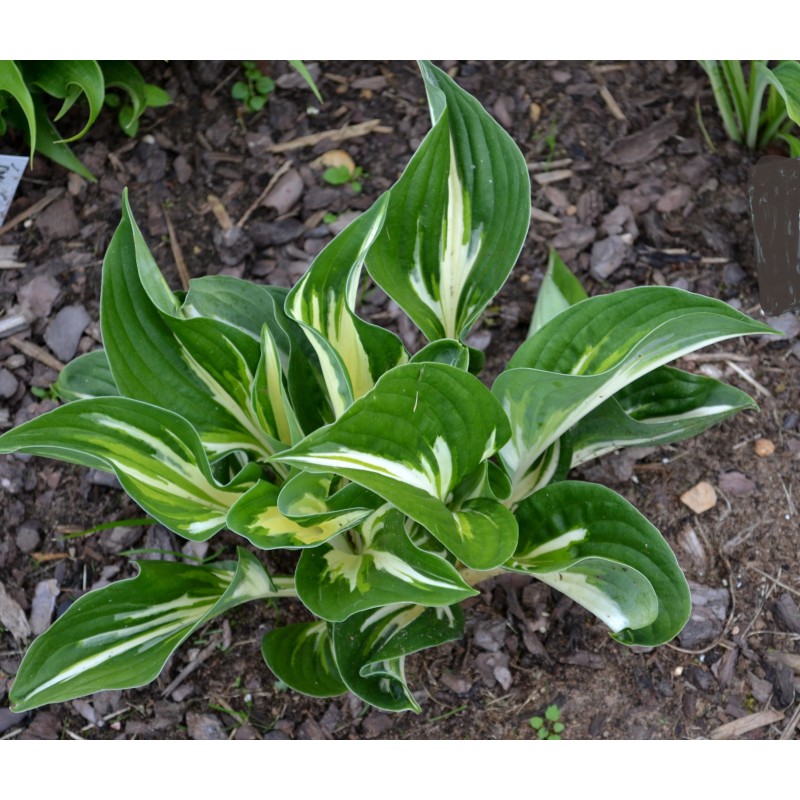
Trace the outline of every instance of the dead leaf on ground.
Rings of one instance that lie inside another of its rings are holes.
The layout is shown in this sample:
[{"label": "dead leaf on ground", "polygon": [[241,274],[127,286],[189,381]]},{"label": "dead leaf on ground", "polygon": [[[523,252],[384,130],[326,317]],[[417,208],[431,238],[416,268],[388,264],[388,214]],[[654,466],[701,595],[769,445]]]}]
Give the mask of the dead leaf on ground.
[{"label": "dead leaf on ground", "polygon": [[613,165],[623,166],[635,164],[646,160],[653,156],[661,145],[664,142],[676,133],[678,129],[677,119],[670,117],[658,121],[645,130],[635,133],[613,142],[604,155],[605,160]]}]

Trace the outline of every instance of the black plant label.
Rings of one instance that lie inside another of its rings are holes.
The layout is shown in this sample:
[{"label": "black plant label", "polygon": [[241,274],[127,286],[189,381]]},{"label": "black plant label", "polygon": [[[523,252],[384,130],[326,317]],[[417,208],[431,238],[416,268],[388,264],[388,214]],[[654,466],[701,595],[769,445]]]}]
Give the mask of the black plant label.
[{"label": "black plant label", "polygon": [[777,156],[765,156],[750,171],[749,192],[750,208],[755,237],[755,260],[758,276],[760,301],[763,311],[770,315],[778,315],[791,309],[800,308],[800,160]]}]

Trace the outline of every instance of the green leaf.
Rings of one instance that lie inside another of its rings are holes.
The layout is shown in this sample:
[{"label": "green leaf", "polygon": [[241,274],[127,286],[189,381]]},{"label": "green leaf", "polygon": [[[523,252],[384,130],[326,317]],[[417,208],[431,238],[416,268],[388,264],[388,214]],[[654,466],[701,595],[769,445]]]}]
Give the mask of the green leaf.
[{"label": "green leaf", "polygon": [[312,91],[319,102],[322,103],[323,99],[319,90],[309,71],[302,60],[289,60],[289,64],[302,76]]},{"label": "green leaf", "polygon": [[449,339],[441,339],[430,343],[417,352],[410,360],[411,363],[418,363],[431,362],[448,364],[464,371],[468,371],[470,360],[470,352],[468,348],[455,340]]},{"label": "green leaf", "polygon": [[546,719],[552,722],[558,722],[560,718],[560,712],[558,706],[554,704],[547,706],[545,713]]},{"label": "green leaf", "polygon": [[546,487],[522,502],[516,512],[520,531],[517,551],[506,565],[509,569],[530,574],[567,595],[596,615],[612,629],[612,637],[623,643],[653,646],[665,643],[678,634],[690,616],[691,602],[688,586],[673,553],[657,529],[630,504],[610,489],[599,485],[564,480]]},{"label": "green leaf", "polygon": [[783,61],[771,71],[763,62],[757,62],[755,68],[760,78],[774,87],[784,101],[788,115],[796,124],[800,124],[800,64],[796,61]]},{"label": "green leaf", "polygon": [[27,651],[9,694],[13,710],[22,712],[50,703],[62,702],[103,690],[132,688],[146,684],[156,677],[176,648],[204,623],[235,606],[251,600],[273,596],[277,593],[267,573],[252,555],[240,548],[238,565],[225,563],[206,566],[188,566],[178,562],[138,561],[139,576],[90,592],[78,599]]},{"label": "green leaf", "polygon": [[277,455],[274,460],[313,471],[333,472],[361,484],[385,499],[426,528],[465,564],[476,569],[489,569],[501,563],[513,552],[516,539],[515,521],[506,508],[492,500],[476,500],[455,511],[447,507],[449,493],[484,460],[488,459],[509,436],[507,419],[489,391],[474,377],[446,364],[426,363],[400,366],[385,374],[371,391],[353,404],[336,422],[313,433],[293,447]]},{"label": "green leaf", "polygon": [[53,121],[57,122],[71,107],[82,94],[86,97],[89,107],[89,114],[84,127],[76,134],[61,141],[65,143],[74,141],[85,135],[91,127],[102,109],[105,95],[105,86],[102,72],[97,62],[89,60],[63,60],[61,61],[30,61],[20,62],[23,75],[28,85],[36,85],[52,96],[64,100],[63,106]]},{"label": "green leaf", "polygon": [[335,658],[342,680],[353,693],[369,704],[388,711],[421,710],[406,684],[404,665],[405,657],[415,652],[459,638],[463,635],[463,615],[459,606],[444,608],[426,608],[416,605],[398,604],[356,614],[332,626]]},{"label": "green leaf", "polygon": [[265,481],[259,481],[232,506],[227,516],[227,524],[230,529],[246,538],[257,547],[263,549],[315,547],[340,532],[352,528],[372,512],[374,504],[363,505],[364,495],[362,490],[350,492],[325,506],[327,513],[322,518],[299,521],[288,516],[279,509],[280,488]]},{"label": "green leaf", "polygon": [[325,182],[334,186],[343,185],[349,182],[351,178],[351,173],[348,167],[344,165],[328,167],[323,173],[322,177]]},{"label": "green leaf", "polygon": [[539,330],[520,347],[494,385],[492,391],[502,404],[511,422],[512,440],[501,450],[500,458],[514,485],[513,500],[518,501],[528,494],[528,473],[541,454],[564,433],[595,408],[626,385],[663,364],[694,350],[724,339],[747,334],[773,333],[770,328],[749,318],[722,302],[668,287],[643,287],[592,298],[566,309]]},{"label": "green leaf", "polygon": [[249,97],[250,91],[247,83],[242,81],[238,81],[233,84],[231,91],[231,94],[234,99],[244,101]]},{"label": "green leaf", "polygon": [[65,366],[52,388],[63,402],[96,397],[115,396],[119,394],[114,383],[105,353],[102,349],[81,355]]},{"label": "green leaf", "polygon": [[434,125],[397,183],[392,187],[385,227],[368,254],[367,268],[374,279],[410,316],[430,341],[442,338],[462,339],[506,280],[524,242],[530,220],[530,183],[525,160],[514,142],[473,97],[457,86],[446,74],[428,62],[420,62]]},{"label": "green leaf", "polygon": [[148,104],[147,85],[139,71],[129,61],[99,61],[102,70],[106,86],[121,89],[128,95],[130,101],[124,122],[120,111],[121,126],[127,135],[134,136],[136,132],[134,126],[138,127],[138,121]]},{"label": "green leaf", "polygon": [[548,267],[537,296],[528,336],[532,335],[563,310],[589,297],[578,280],[568,268],[556,251],[551,249],[549,254]]},{"label": "green leaf", "polygon": [[55,409],[4,434],[0,439],[0,453],[21,452],[54,458],[115,473],[126,492],[148,513],[171,530],[189,539],[203,542],[224,526],[227,511],[253,482],[259,471],[253,464],[244,469],[231,484],[222,485],[213,478],[208,461],[196,432],[188,422],[172,412],[149,404],[123,397],[105,397],[75,401]]},{"label": "green leaf", "polygon": [[31,159],[36,148],[37,128],[36,117],[34,107],[34,102],[23,77],[14,61],[6,60],[0,60],[0,92],[8,92],[19,105],[27,125],[28,136],[31,147]]},{"label": "green leaf", "polygon": [[106,352],[114,381],[122,395],[169,408],[182,416],[196,428],[207,451],[217,457],[236,450],[245,450],[265,457],[275,451],[276,445],[261,427],[258,412],[253,405],[252,386],[260,358],[260,343],[239,329],[215,319],[184,317],[178,300],[168,288],[133,219],[125,193],[122,220],[110,244],[104,261],[101,300],[101,324]]},{"label": "green leaf", "polygon": [[262,641],[262,653],[270,670],[289,687],[304,694],[316,697],[334,697],[347,692],[347,687],[341,680],[333,653],[332,643],[327,624],[322,621],[305,623],[299,623],[276,629],[266,634]]},{"label": "green leaf", "polygon": [[[35,145],[36,151],[54,162],[92,182],[96,180],[92,174],[82,164],[62,138],[48,117],[46,109],[37,97],[34,101],[34,110],[36,137]],[[22,130],[29,142],[25,118],[17,107],[8,108],[7,114],[12,125]]]},{"label": "green leaf", "polygon": [[287,313],[303,326],[321,364],[331,405],[338,418],[347,406],[370,390],[381,375],[407,360],[407,355],[400,339],[388,330],[364,322],[354,313],[361,270],[366,253],[383,224],[387,198],[385,194],[366,212],[347,226],[316,258],[307,273],[288,295],[285,308]]},{"label": "green leaf", "polygon": [[626,386],[581,419],[572,430],[573,446],[572,467],[621,447],[672,443],[697,435],[722,420],[741,410],[757,408],[756,403],[745,392],[708,377],[690,374],[670,367],[660,367]]},{"label": "green leaf", "polygon": [[297,568],[296,585],[298,595],[307,608],[317,616],[330,621],[341,621],[358,612],[395,603],[416,603],[426,606],[444,606],[453,604],[478,593],[462,580],[458,573],[447,561],[414,546],[405,531],[403,515],[387,504],[375,512],[349,538],[343,535],[327,541],[324,545],[304,551]]}]

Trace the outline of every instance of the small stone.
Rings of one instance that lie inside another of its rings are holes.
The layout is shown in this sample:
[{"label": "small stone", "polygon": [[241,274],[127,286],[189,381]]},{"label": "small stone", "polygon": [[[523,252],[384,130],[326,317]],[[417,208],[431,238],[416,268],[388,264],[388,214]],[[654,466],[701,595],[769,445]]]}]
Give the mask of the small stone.
[{"label": "small stone", "polygon": [[175,160],[173,166],[176,178],[181,185],[186,184],[191,178],[193,170],[187,159],[183,155],[179,155]]},{"label": "small stone", "polygon": [[316,720],[308,717],[299,727],[296,738],[300,740],[316,740],[331,739],[330,734],[324,730]]},{"label": "small stone", "polygon": [[746,273],[738,263],[732,262],[725,265],[723,269],[723,278],[726,284],[730,286],[734,286],[737,285],[746,278]]},{"label": "small stone", "polygon": [[110,530],[104,531],[100,534],[98,541],[99,546],[102,551],[109,554],[116,554],[133,546],[143,533],[143,527],[116,527]]},{"label": "small stone", "polygon": [[41,540],[40,530],[38,525],[33,522],[24,522],[17,530],[15,540],[18,548],[24,553],[31,553],[37,548]]},{"label": "small stone", "polygon": [[354,210],[349,210],[340,214],[336,220],[332,222],[328,226],[330,233],[337,235],[353,221],[359,217],[362,212]]},{"label": "small stone", "polygon": [[800,423],[800,414],[792,412],[785,414],[783,419],[782,424],[784,430],[793,430],[797,428]]},{"label": "small stone", "polygon": [[17,391],[19,383],[16,377],[8,370],[4,368],[0,368],[0,397],[6,399],[11,398]]},{"label": "small stone", "polygon": [[755,441],[754,450],[758,457],[763,458],[771,456],[775,450],[775,444],[770,440],[765,438],[761,438]]},{"label": "small stone", "polygon": [[67,362],[75,356],[81,337],[91,321],[90,317],[82,305],[71,305],[63,308],[58,312],[45,331],[44,340],[52,352],[62,361]]},{"label": "small stone", "polygon": [[706,481],[702,481],[680,496],[681,502],[693,511],[698,514],[704,513],[714,507],[717,501],[717,495],[713,486]]},{"label": "small stone", "polygon": [[27,713],[18,713],[12,712],[9,708],[3,707],[0,710],[0,734],[4,733],[8,730],[15,727],[24,721],[28,714]]},{"label": "small stone", "polygon": [[186,720],[189,738],[196,740],[226,740],[228,737],[224,730],[221,721],[214,715],[189,712],[186,715]]},{"label": "small stone", "polygon": [[235,731],[234,739],[239,740],[255,740],[259,739],[258,732],[252,725],[244,724]]},{"label": "small stone", "polygon": [[765,320],[766,324],[784,334],[785,339],[789,339],[797,337],[800,332],[800,319],[792,312],[790,311],[778,316],[768,316]]}]

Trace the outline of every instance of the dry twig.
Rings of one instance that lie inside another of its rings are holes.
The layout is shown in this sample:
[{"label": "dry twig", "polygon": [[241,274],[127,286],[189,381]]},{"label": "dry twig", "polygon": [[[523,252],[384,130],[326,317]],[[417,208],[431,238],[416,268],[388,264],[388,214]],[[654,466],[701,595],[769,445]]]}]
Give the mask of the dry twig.
[{"label": "dry twig", "polygon": [[382,126],[379,119],[373,119],[362,122],[344,126],[341,128],[324,131],[299,137],[290,141],[278,143],[266,148],[266,152],[277,153],[282,153],[315,145],[322,141],[339,142],[373,133],[391,133],[393,128]]},{"label": "dry twig", "polygon": [[768,709],[734,720],[731,722],[723,724],[710,733],[709,738],[713,740],[726,739],[733,739],[751,731],[776,723],[784,719],[784,714],[774,709]]},{"label": "dry twig", "polygon": [[165,206],[162,210],[167,227],[171,250],[175,261],[182,287],[185,291],[189,289],[189,283],[190,279],[183,254],[179,243],[170,217]]},{"label": "dry twig", "polygon": [[42,348],[32,343],[14,336],[9,336],[7,341],[18,350],[24,354],[38,361],[46,366],[59,372],[64,369],[65,365],[59,360]]}]

